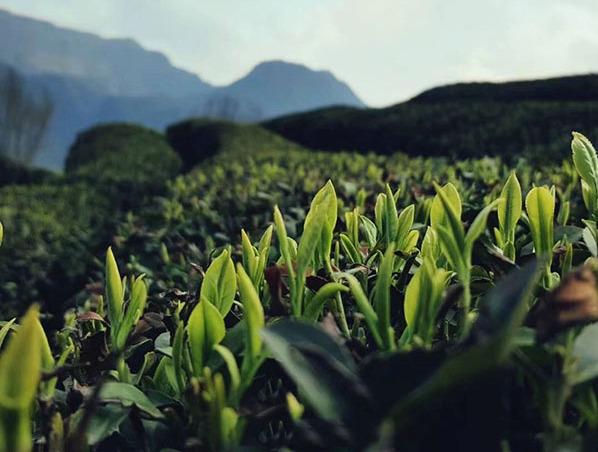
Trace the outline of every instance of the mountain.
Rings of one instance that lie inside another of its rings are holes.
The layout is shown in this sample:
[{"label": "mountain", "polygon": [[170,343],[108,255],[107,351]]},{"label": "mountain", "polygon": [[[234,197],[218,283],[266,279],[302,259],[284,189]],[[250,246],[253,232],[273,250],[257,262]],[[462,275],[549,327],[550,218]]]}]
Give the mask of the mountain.
[{"label": "mountain", "polygon": [[333,105],[348,105],[362,107],[363,103],[346,84],[338,80],[329,71],[314,71],[305,66],[281,61],[260,63],[244,77],[227,86],[212,86],[196,75],[173,66],[163,54],[145,49],[132,39],[105,39],[95,35],[59,27],[47,22],[16,15],[0,9],[0,65],[12,67],[25,78],[31,90],[48,92],[54,103],[55,111],[45,138],[45,144],[37,159],[36,163],[48,168],[61,169],[69,145],[80,131],[97,123],[118,121],[133,122],[160,129],[189,117],[206,117],[246,122],[262,121],[280,115]]},{"label": "mountain", "polygon": [[107,94],[132,96],[163,95],[175,97],[202,93],[212,88],[195,75],[173,67],[166,57],[158,52],[148,51],[131,39],[104,39],[92,34],[75,31],[55,26],[48,22],[15,15],[0,9],[0,61],[25,74],[50,74],[82,79],[94,86],[97,90]]},{"label": "mountain", "polygon": [[515,159],[520,156],[536,159],[553,159],[556,163],[569,154],[570,132],[577,130],[598,141],[598,74],[519,82],[452,85],[429,90],[406,102],[380,109],[328,108],[285,116],[264,122],[264,127],[306,147],[325,150],[354,150],[386,154],[400,151],[413,155],[437,155],[467,157],[494,155]]},{"label": "mountain", "polygon": [[322,99],[333,99],[335,104],[356,106],[363,107],[363,103],[346,84],[339,80],[329,71],[314,71],[302,65],[289,63],[281,61],[272,61],[258,64],[248,75],[224,88],[225,93],[232,97],[245,99],[254,104],[263,104],[267,107],[263,114],[267,117],[272,117],[281,115],[289,111],[302,111],[314,109],[322,106]]}]

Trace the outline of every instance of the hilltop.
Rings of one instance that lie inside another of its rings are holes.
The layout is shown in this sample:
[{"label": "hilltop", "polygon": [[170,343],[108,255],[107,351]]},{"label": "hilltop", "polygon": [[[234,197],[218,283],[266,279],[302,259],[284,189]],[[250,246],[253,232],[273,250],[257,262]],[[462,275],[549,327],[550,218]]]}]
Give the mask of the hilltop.
[{"label": "hilltop", "polygon": [[582,75],[541,80],[501,83],[478,83],[450,85],[429,90],[406,102],[380,109],[328,108],[281,117],[264,123],[264,127],[304,146],[325,150],[348,150],[369,151],[385,154],[402,151],[412,155],[452,155],[461,157],[489,155],[562,158],[568,151],[570,130],[584,130],[591,137],[598,137],[598,75]]}]

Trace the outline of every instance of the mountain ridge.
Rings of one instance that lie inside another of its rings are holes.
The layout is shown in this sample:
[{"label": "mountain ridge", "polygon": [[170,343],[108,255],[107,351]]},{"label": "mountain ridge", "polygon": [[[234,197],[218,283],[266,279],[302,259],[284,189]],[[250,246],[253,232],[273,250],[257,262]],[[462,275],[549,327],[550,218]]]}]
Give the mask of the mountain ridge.
[{"label": "mountain ridge", "polygon": [[598,101],[598,73],[591,73],[566,75],[556,77],[550,77],[498,82],[481,81],[471,82],[463,82],[441,85],[422,91],[407,102],[420,102],[473,101],[500,101],[504,102],[517,101]]},{"label": "mountain ridge", "polygon": [[[0,9],[0,41],[6,44],[0,47],[0,64],[13,68],[23,75],[33,89],[50,91],[57,110],[46,136],[46,144],[35,163],[54,169],[61,168],[67,150],[78,132],[95,124],[115,121],[138,122],[146,126],[160,129],[188,117],[201,116],[245,122],[255,122],[294,112],[305,111],[328,105],[345,104],[359,106],[364,105],[347,84],[339,80],[328,71],[315,71],[302,64],[277,61],[260,62],[243,77],[228,85],[216,86],[203,81],[200,76],[174,66],[164,54],[145,48],[131,38],[107,38],[58,26],[49,22],[17,15]],[[282,67],[285,77],[279,74]]]}]

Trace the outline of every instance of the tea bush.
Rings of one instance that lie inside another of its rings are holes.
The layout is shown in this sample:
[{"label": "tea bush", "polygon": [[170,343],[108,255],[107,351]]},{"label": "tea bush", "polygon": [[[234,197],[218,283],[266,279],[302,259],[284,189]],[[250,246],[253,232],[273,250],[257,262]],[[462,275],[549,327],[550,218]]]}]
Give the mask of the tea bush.
[{"label": "tea bush", "polygon": [[286,140],[280,136],[254,124],[239,124],[227,121],[198,118],[186,120],[172,125],[167,128],[166,135],[169,143],[176,150],[183,162],[185,170],[190,170],[208,158],[224,153],[231,153],[249,155],[254,155],[265,150],[275,150],[279,152],[291,151],[301,149],[301,147]]},{"label": "tea bush", "polygon": [[73,299],[84,287],[89,275],[99,267],[96,257],[104,244],[111,241],[117,225],[130,209],[136,209],[153,196],[163,192],[168,180],[177,174],[180,168],[180,159],[160,134],[140,126],[116,124],[95,127],[81,134],[71,148],[65,176],[16,166],[8,161],[4,169],[0,160],[0,184],[7,179],[7,186],[0,189],[0,217],[10,233],[0,258],[0,312],[6,315],[22,312],[31,303],[41,303],[46,314],[58,315],[58,322],[65,307],[73,304]]},{"label": "tea bush", "polygon": [[127,196],[134,199],[135,195],[159,192],[167,180],[179,173],[181,161],[161,134],[141,126],[130,124],[107,124],[94,127],[79,134],[69,151],[65,165],[66,175],[104,186],[116,186],[115,195],[120,191],[127,191]]},{"label": "tea bush", "polygon": [[17,185],[49,182],[57,179],[56,175],[46,170],[34,168],[29,168],[8,158],[0,156],[0,187],[8,185]]},{"label": "tea bush", "polygon": [[0,189],[0,215],[7,234],[0,257],[0,309],[4,315],[12,315],[25,309],[28,304],[35,302],[43,304],[45,310],[61,316],[67,300],[85,284],[87,275],[93,268],[92,262],[99,243],[104,243],[111,238],[109,234],[109,219],[105,214],[110,210],[108,201],[84,184],[69,185],[57,184],[9,186]]},{"label": "tea bush", "polygon": [[[285,222],[290,234],[297,236],[300,231],[312,194],[330,178],[334,181],[341,208],[357,203],[368,213],[373,213],[376,193],[388,183],[400,188],[399,201],[407,204],[416,203],[416,222],[425,223],[430,195],[434,193],[432,183],[435,179],[453,183],[475,210],[489,198],[498,195],[502,182],[509,174],[510,169],[497,158],[462,161],[453,166],[445,158],[412,158],[398,153],[390,157],[352,153],[330,154],[304,150],[291,152],[266,151],[249,155],[231,156],[228,152],[208,160],[191,172],[174,180],[164,195],[129,217],[120,226],[115,242],[119,255],[126,257],[130,270],[142,272],[162,290],[184,287],[197,275],[191,264],[206,265],[213,251],[230,243],[238,242],[238,231],[242,228],[254,235],[264,230],[271,222],[272,208],[277,205],[286,212]],[[562,187],[567,197],[578,195],[571,188],[577,183],[575,172],[569,163],[563,167],[546,165],[541,173],[523,162],[517,166],[519,177],[525,185],[548,183]],[[580,196],[572,202],[571,215],[577,215]]]},{"label": "tea bush", "polygon": [[536,160],[541,164],[548,159],[560,160],[567,156],[567,135],[572,128],[583,127],[587,135],[594,138],[598,136],[598,104],[587,90],[584,101],[570,100],[527,100],[519,98],[519,102],[473,96],[471,100],[456,100],[448,93],[437,101],[414,100],[383,108],[363,109],[347,107],[334,107],[277,118],[262,124],[266,128],[306,147],[331,151],[346,150],[370,151],[386,155],[399,151],[416,156],[453,156],[457,158],[472,158],[489,155],[510,159],[523,155]]},{"label": "tea bush", "polygon": [[[442,161],[396,157],[386,161],[374,156],[287,155],[277,160],[253,158],[237,162],[218,159],[173,183],[146,224],[133,215],[123,224],[116,254],[107,249],[102,290],[95,286],[84,303],[65,314],[63,329],[47,335],[34,305],[16,327],[14,318],[0,327],[0,344],[8,342],[0,355],[0,450],[30,450],[34,444],[54,450],[106,449],[125,450],[237,450],[241,448],[308,450],[596,450],[598,424],[596,339],[598,334],[597,245],[598,156],[588,139],[575,133],[572,144],[573,163],[540,173],[523,164],[513,172],[495,160],[476,160],[449,166]],[[227,234],[236,223],[214,225],[238,213],[248,224],[236,240]],[[270,216],[263,218],[260,210],[274,203]],[[305,211],[292,209],[303,205],[303,197],[311,198]],[[260,189],[280,187],[267,198]],[[247,201],[264,197],[258,208]],[[353,184],[358,173],[364,190]],[[142,237],[156,248],[144,249]],[[194,237],[195,226],[204,228]]]}]

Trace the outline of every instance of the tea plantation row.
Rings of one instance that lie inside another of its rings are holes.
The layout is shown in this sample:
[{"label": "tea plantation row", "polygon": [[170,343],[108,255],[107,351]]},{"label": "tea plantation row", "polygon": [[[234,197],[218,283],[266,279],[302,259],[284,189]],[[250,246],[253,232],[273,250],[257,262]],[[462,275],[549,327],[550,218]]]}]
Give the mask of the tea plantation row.
[{"label": "tea plantation row", "polygon": [[[0,450],[87,450],[88,445],[99,450],[238,450],[242,448],[308,450],[593,450],[597,447],[598,405],[595,386],[598,375],[597,282],[598,156],[588,139],[574,134],[571,160],[538,169],[522,160],[509,167],[495,157],[455,162],[440,158],[321,153],[299,148],[265,132],[262,145],[249,154],[235,145],[218,145],[221,151],[200,162],[172,150],[161,136],[120,126],[111,141],[95,130],[75,144],[66,177],[39,185],[9,185],[0,191],[0,213],[4,228],[0,257],[3,301],[18,310],[35,301],[21,320],[4,322],[0,334],[0,428]],[[85,151],[81,141],[110,150],[108,154]],[[139,177],[147,164],[149,177],[132,182],[126,171]],[[147,159],[125,153],[131,149],[147,150]],[[180,175],[181,160],[192,170]]]}]

